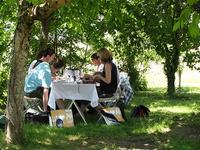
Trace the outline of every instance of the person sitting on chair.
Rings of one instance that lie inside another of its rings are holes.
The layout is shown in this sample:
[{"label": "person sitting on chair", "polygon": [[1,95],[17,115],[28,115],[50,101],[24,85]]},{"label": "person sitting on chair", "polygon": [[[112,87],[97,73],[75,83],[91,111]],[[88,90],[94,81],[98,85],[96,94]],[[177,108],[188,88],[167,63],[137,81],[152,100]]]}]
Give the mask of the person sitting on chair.
[{"label": "person sitting on chair", "polygon": [[43,111],[47,111],[47,107],[49,94],[49,91],[52,79],[51,78],[52,76],[50,67],[49,63],[52,62],[55,56],[55,51],[52,49],[48,48],[44,50],[42,58],[39,60],[41,61],[37,66],[35,63],[35,65],[31,72],[26,76],[24,89],[25,93],[26,96],[29,97],[33,98],[34,97],[41,98],[43,101]]},{"label": "person sitting on chair", "polygon": [[[99,98],[112,97],[116,91],[117,87],[118,76],[117,73],[117,69],[116,65],[112,62],[112,53],[105,48],[101,48],[98,52],[97,54],[100,60],[100,62],[104,65],[102,73],[95,74],[92,76],[92,80],[95,82],[99,82],[101,86],[97,87],[97,91]],[[80,101],[79,103],[79,107],[80,107],[82,112],[85,111],[86,107],[88,107],[89,103],[90,102],[84,101]],[[95,108],[98,111],[100,111],[104,108],[100,105]]]},{"label": "person sitting on chair", "polygon": [[117,68],[115,64],[113,62],[112,53],[108,50],[106,48],[102,48],[98,51],[98,55],[102,64],[104,64],[103,72],[101,74],[97,74],[93,76],[93,79],[101,84],[100,85],[100,86],[98,90],[97,89],[99,97],[112,97],[115,92],[117,88],[118,77],[117,72]]},{"label": "person sitting on chair", "polygon": [[86,74],[88,73],[84,74],[83,79],[83,81],[87,83],[87,82],[91,83],[89,82],[93,83],[94,81],[93,82],[93,77],[91,77],[97,74],[101,74],[103,70],[103,66],[104,66],[101,62],[98,55],[97,56],[97,52],[95,52],[95,53],[91,55],[91,61],[94,66],[96,66],[95,72],[92,74]]},{"label": "person sitting on chair", "polygon": [[101,62],[97,53],[94,53],[91,57],[92,64],[96,66],[96,71],[94,72],[102,72],[103,70],[103,66],[104,66]]},{"label": "person sitting on chair", "polygon": [[63,60],[59,59],[55,61],[54,61],[52,65],[51,66],[52,81],[53,80],[61,79],[60,78],[58,74],[59,70],[60,70],[64,67],[64,63]]}]

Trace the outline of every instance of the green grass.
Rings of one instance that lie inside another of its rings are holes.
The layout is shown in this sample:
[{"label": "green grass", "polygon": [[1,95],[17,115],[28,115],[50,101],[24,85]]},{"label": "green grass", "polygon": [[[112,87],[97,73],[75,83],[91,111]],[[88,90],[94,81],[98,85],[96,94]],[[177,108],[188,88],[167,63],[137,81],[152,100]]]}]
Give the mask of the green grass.
[{"label": "green grass", "polygon": [[[165,94],[165,89],[152,88],[148,91],[135,93],[134,97],[130,105],[126,109],[126,114],[128,121],[120,125],[112,126],[108,126],[104,124],[100,124],[96,123],[97,117],[93,115],[86,114],[88,125],[84,125],[80,118],[75,118],[76,127],[70,128],[51,128],[46,125],[30,124],[26,124],[24,129],[25,131],[25,141],[20,145],[6,145],[3,139],[3,131],[0,132],[0,148],[10,149],[35,150],[42,150],[47,149],[51,150],[58,149],[106,149],[164,149],[187,150],[198,150],[200,146],[200,98],[199,88],[184,88],[184,90],[172,98],[166,97]],[[148,107],[151,111],[149,118],[130,118],[130,113],[133,106],[142,104]]]}]

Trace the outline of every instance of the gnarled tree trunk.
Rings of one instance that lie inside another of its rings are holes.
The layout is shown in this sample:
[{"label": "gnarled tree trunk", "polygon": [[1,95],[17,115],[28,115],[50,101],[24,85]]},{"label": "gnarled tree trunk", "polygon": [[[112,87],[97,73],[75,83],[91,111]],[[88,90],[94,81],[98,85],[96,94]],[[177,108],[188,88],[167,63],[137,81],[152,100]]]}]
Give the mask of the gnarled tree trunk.
[{"label": "gnarled tree trunk", "polygon": [[41,37],[40,46],[40,50],[47,48],[48,41],[49,27],[50,22],[50,18],[47,20],[42,20],[42,30]]},{"label": "gnarled tree trunk", "polygon": [[35,20],[48,20],[48,19],[52,13],[56,11],[57,9],[65,4],[71,0],[49,0],[45,4],[34,6],[28,4],[26,0],[20,0],[19,3],[19,16],[17,26],[15,31],[13,51],[13,56],[11,62],[11,69],[9,82],[8,87],[8,101],[6,111],[6,116],[8,120],[6,130],[6,139],[7,143],[19,143],[23,138],[23,115],[23,91],[25,75],[26,71],[24,66],[25,66],[29,50],[29,39],[31,35],[32,25],[33,27],[34,21]]}]

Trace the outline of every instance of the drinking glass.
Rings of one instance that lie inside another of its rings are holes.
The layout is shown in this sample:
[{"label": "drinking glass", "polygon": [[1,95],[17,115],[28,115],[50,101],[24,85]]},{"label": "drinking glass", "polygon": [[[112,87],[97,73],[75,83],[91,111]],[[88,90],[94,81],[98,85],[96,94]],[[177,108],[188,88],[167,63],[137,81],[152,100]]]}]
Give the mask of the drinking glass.
[{"label": "drinking glass", "polygon": [[78,70],[74,70],[74,73],[76,81],[79,81],[80,79],[80,71]]}]

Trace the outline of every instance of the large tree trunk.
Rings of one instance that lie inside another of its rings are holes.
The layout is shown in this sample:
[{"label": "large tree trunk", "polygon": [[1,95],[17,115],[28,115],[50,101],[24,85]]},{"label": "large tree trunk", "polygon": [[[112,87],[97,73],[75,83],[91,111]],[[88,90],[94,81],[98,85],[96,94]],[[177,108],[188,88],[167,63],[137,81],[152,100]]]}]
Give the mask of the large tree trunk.
[{"label": "large tree trunk", "polygon": [[11,62],[11,66],[10,77],[8,87],[8,101],[6,111],[6,116],[8,120],[6,128],[6,139],[7,143],[20,143],[24,136],[23,131],[23,120],[24,116],[23,111],[23,91],[25,75],[26,72],[25,67],[26,62],[29,49],[29,43],[31,34],[31,30],[34,23],[34,20],[48,20],[49,16],[60,7],[70,1],[71,0],[48,0],[48,3],[36,6],[31,6],[25,1],[27,0],[20,0],[19,3],[19,15],[18,22],[15,33],[14,39],[13,54]]},{"label": "large tree trunk", "polygon": [[23,125],[23,103],[22,98],[23,100],[23,95],[24,79],[26,71],[25,68],[25,61],[26,63],[29,47],[29,39],[31,34],[31,30],[33,23],[34,22],[23,17],[20,17],[19,20],[15,33],[14,40],[14,46],[12,59],[11,63],[11,67],[9,83],[8,88],[8,101],[6,110],[6,114],[8,119],[7,129],[7,133],[6,138],[7,142],[20,142],[21,139],[22,141],[23,131],[22,129]]}]

